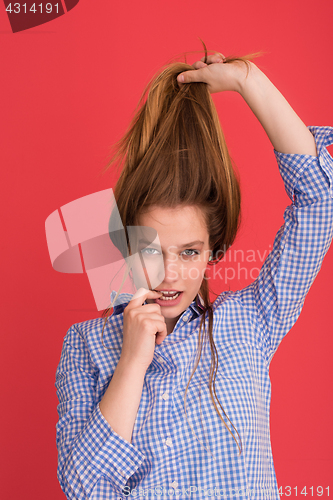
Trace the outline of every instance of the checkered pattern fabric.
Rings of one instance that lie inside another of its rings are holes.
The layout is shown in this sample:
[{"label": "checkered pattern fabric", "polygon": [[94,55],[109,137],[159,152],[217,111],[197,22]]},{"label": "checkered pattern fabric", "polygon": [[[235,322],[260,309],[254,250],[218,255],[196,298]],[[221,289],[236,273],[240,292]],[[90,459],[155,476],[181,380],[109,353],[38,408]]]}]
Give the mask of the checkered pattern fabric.
[{"label": "checkered pattern fabric", "polygon": [[216,391],[223,407],[239,434],[243,449],[240,455],[235,441],[219,418],[212,404],[208,388],[208,377],[210,362],[210,347],[206,348],[188,390],[186,417],[184,410],[184,392],[194,365],[202,310],[195,301],[183,312],[171,334],[155,349],[154,358],[146,373],[141,400],[130,443],[114,432],[100,412],[99,403],[110,382],[121,353],[124,304],[117,306],[104,331],[104,347],[101,340],[103,318],[72,325],[65,337],[61,357],[56,376],[59,420],[57,424],[58,476],[62,488],[69,499],[114,500],[130,498],[218,498],[235,497],[279,500],[271,449],[269,424],[270,396],[269,364],[280,342],[298,318],[306,295],[319,269],[332,237],[333,160],[326,148],[333,140],[333,127],[309,127],[316,140],[318,156],[275,153],[286,190],[293,202],[285,211],[283,225],[277,233],[272,250],[265,262],[257,279],[242,291],[221,293],[214,303],[214,336],[219,358],[219,367],[216,379]]}]

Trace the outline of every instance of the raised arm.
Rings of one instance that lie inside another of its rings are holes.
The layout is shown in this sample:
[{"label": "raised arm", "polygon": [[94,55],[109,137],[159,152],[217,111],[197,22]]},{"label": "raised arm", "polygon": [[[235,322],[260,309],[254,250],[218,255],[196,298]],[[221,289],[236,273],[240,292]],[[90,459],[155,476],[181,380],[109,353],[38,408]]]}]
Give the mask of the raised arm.
[{"label": "raised arm", "polygon": [[253,322],[256,326],[256,340],[268,364],[282,339],[296,321],[302,309],[305,297],[321,266],[322,261],[331,243],[333,228],[333,160],[325,147],[333,143],[333,127],[306,127],[281,94],[269,80],[254,64],[250,63],[248,77],[245,62],[217,63],[218,55],[208,57],[208,66],[199,60],[194,66],[196,69],[188,71],[178,76],[180,86],[184,76],[183,83],[199,81],[206,82],[211,92],[226,91],[235,91],[241,94],[261,123],[273,145],[280,172],[288,195],[293,203],[285,209],[284,223],[277,233],[272,250],[265,262],[257,279],[250,285],[237,293],[239,304],[253,315]]},{"label": "raised arm", "polygon": [[184,72],[178,76],[178,83],[206,82],[211,93],[226,91],[236,91],[242,96],[262,125],[266,132],[275,150],[283,153],[317,155],[315,142],[312,134],[279,91],[259,68],[252,62],[245,63],[241,61],[236,61],[225,64],[221,55],[216,54],[207,58],[208,65],[201,61],[194,63],[194,70]]}]

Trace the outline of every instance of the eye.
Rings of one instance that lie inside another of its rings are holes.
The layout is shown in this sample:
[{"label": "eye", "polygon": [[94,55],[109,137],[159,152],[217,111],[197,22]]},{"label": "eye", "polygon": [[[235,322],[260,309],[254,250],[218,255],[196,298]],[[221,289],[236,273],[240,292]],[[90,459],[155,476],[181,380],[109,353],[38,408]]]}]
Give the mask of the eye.
[{"label": "eye", "polygon": [[[187,249],[183,252],[185,255],[187,257],[191,257],[195,255],[199,255],[199,251],[191,249]],[[186,252],[192,252],[190,253],[185,253]]]},{"label": "eye", "polygon": [[159,253],[157,249],[150,247],[148,247],[143,249],[139,252],[144,253],[148,255],[157,255]]}]

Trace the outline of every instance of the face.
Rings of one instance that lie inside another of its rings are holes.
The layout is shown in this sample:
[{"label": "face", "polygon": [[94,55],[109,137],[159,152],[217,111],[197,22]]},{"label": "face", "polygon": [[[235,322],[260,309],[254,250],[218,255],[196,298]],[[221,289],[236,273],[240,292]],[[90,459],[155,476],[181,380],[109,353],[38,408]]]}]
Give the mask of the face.
[{"label": "face", "polygon": [[[157,232],[157,237],[151,244],[139,245],[139,253],[143,257],[144,263],[152,284],[152,288],[159,291],[179,292],[178,298],[173,299],[171,294],[165,296],[169,300],[159,299],[147,299],[148,304],[155,302],[161,306],[161,312],[165,319],[167,325],[168,333],[172,331],[178,319],[196,297],[201,285],[210,255],[209,242],[209,237],[202,210],[195,206],[180,206],[172,209],[159,207],[154,207],[148,212],[141,215],[139,219],[139,225],[151,227]],[[133,277],[137,288],[148,282],[142,276],[142,266],[137,265],[133,266]]]}]

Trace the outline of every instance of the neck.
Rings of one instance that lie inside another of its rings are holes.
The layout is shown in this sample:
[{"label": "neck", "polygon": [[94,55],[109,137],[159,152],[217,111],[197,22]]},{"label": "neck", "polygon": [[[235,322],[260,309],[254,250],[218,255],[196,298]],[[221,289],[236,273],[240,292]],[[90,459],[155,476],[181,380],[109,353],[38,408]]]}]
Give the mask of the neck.
[{"label": "neck", "polygon": [[165,321],[167,329],[167,335],[171,334],[180,316],[179,316],[175,318],[165,318]]}]

